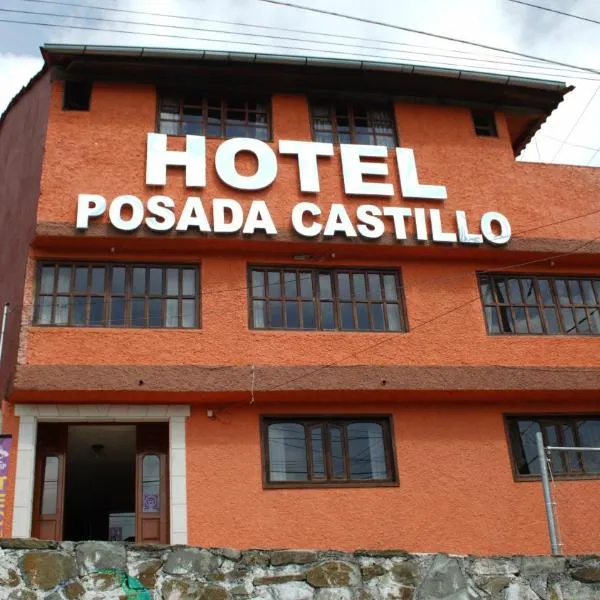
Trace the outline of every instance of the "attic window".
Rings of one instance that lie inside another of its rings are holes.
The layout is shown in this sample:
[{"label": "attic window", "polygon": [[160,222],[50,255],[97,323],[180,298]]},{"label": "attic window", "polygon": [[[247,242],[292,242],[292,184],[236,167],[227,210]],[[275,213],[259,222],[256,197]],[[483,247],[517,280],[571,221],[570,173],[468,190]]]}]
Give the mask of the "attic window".
[{"label": "attic window", "polygon": [[89,111],[90,107],[90,101],[92,85],[90,82],[65,81],[64,88],[63,110],[68,111]]},{"label": "attic window", "polygon": [[490,110],[472,110],[471,113],[475,130],[477,136],[492,137],[497,137],[498,135],[497,131],[494,111]]}]

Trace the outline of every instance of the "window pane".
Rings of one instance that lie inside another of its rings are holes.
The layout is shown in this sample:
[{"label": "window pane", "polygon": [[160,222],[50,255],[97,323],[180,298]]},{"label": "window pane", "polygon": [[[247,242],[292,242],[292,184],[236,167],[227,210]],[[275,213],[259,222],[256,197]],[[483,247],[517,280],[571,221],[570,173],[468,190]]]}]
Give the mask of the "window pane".
[{"label": "window pane", "polygon": [[197,294],[196,277],[196,271],[193,269],[184,269],[182,273],[183,285],[183,292],[182,292],[184,296],[194,296]]},{"label": "window pane", "polygon": [[526,319],[526,314],[524,308],[518,307],[514,309],[515,329],[515,333],[528,333],[528,325]]},{"label": "window pane", "polygon": [[579,333],[590,333],[590,327],[588,319],[586,310],[582,308],[575,308],[574,313],[576,326]]},{"label": "window pane", "polygon": [[253,303],[253,326],[256,328],[265,328],[265,302],[261,300],[262,301],[255,300]]},{"label": "window pane", "polygon": [[312,274],[309,272],[300,272],[300,293],[301,297],[306,298],[313,298],[314,296],[312,281]]},{"label": "window pane", "polygon": [[165,327],[179,327],[179,304],[178,300],[168,299],[166,300],[166,304]]},{"label": "window pane", "polygon": [[536,298],[534,285],[532,279],[522,279],[521,284],[523,293],[523,297],[525,304],[532,305],[537,305],[537,298]]},{"label": "window pane", "polygon": [[79,292],[86,292],[88,285],[88,267],[77,267],[75,270],[75,278],[74,291]]},{"label": "window pane", "polygon": [[90,297],[90,305],[89,326],[104,326],[104,297]]},{"label": "window pane", "polygon": [[192,328],[196,326],[197,318],[196,300],[192,299],[182,299],[182,327],[187,328]]},{"label": "window pane", "polygon": [[149,268],[149,294],[154,295],[162,295],[163,291],[163,272],[162,268]]},{"label": "window pane", "polygon": [[91,292],[95,294],[103,294],[105,290],[105,269],[102,267],[96,268],[92,268],[92,273]]},{"label": "window pane", "polygon": [[71,267],[60,267],[58,271],[57,293],[68,293],[71,288]]},{"label": "window pane", "polygon": [[370,330],[369,313],[369,309],[368,304],[364,303],[356,303],[357,326],[358,330]]},{"label": "window pane", "polygon": [[539,474],[539,465],[537,449],[536,434],[540,429],[539,425],[536,421],[528,420],[511,421],[511,443],[513,446],[513,452],[515,452],[515,459],[518,473],[522,475],[535,474]]},{"label": "window pane", "polygon": [[304,301],[306,302],[302,302],[302,327],[305,329],[315,329],[316,325],[315,310],[313,301],[308,302]]},{"label": "window pane", "polygon": [[43,267],[41,271],[40,292],[42,294],[52,294],[54,290],[54,277],[55,271],[54,267]]},{"label": "window pane", "polygon": [[346,478],[345,469],[345,465],[342,440],[342,432],[340,427],[334,426],[330,426],[330,437],[332,473],[333,478]]},{"label": "window pane", "polygon": [[49,456],[45,458],[42,488],[41,515],[54,515],[57,511],[58,498],[59,460],[57,456]]},{"label": "window pane", "polygon": [[527,311],[530,324],[530,332],[539,334],[544,332],[543,331],[541,320],[539,308],[528,308]]},{"label": "window pane", "polygon": [[151,299],[148,303],[149,308],[148,323],[149,327],[162,327],[162,300],[158,299]]},{"label": "window pane", "polygon": [[86,324],[86,298],[82,296],[77,296],[72,299],[73,304],[72,307],[72,324],[81,326]]},{"label": "window pane", "polygon": [[270,271],[267,273],[268,285],[268,296],[277,298],[281,297],[281,279],[279,271]]},{"label": "window pane", "polygon": [[131,326],[136,327],[143,327],[145,324],[145,299],[131,299]]},{"label": "window pane", "polygon": [[392,331],[401,331],[401,326],[399,308],[398,304],[386,304],[386,311],[388,322],[388,329]]},{"label": "window pane", "polygon": [[319,274],[319,295],[321,299],[329,299],[333,297],[332,293],[331,278],[330,274]]},{"label": "window pane", "polygon": [[132,293],[135,295],[144,295],[146,292],[146,268],[139,268],[135,267],[137,268],[133,268],[132,277]]},{"label": "window pane", "polygon": [[592,308],[594,309],[590,309],[590,326],[592,333],[596,334],[600,334],[600,310],[596,308]]},{"label": "window pane", "polygon": [[325,463],[323,445],[323,431],[321,426],[311,428],[312,463],[312,475],[316,478],[325,478]]},{"label": "window pane", "polygon": [[548,334],[556,334],[560,333],[560,327],[556,310],[552,308],[544,308],[544,313],[546,321],[547,329]]},{"label": "window pane", "polygon": [[347,428],[349,461],[350,465],[350,479],[387,479],[387,471],[383,428],[380,424],[366,422],[350,424]]},{"label": "window pane", "polygon": [[578,281],[574,280],[568,280],[568,287],[570,292],[572,304],[583,304],[583,299],[580,287]]},{"label": "window pane", "polygon": [[[582,280],[581,284],[583,296],[583,302],[588,305],[593,305],[597,303],[594,293],[593,289],[592,282],[588,280]],[[597,301],[600,302],[600,299]]]},{"label": "window pane", "polygon": [[368,274],[369,298],[372,300],[382,300],[381,280],[379,274],[373,274]]},{"label": "window pane", "polygon": [[496,298],[499,303],[508,303],[508,293],[506,283],[504,280],[495,280],[494,283]]},{"label": "window pane", "polygon": [[264,272],[260,271],[252,271],[252,295],[255,297],[262,297],[265,295],[264,288]]},{"label": "window pane", "polygon": [[385,296],[386,300],[397,300],[397,291],[396,280],[395,276],[391,275],[384,275],[383,280],[384,278],[384,282]]},{"label": "window pane", "polygon": [[287,297],[297,297],[298,293],[297,286],[297,278],[295,272],[287,272],[287,271],[283,273],[284,277],[284,295]]},{"label": "window pane", "polygon": [[125,290],[125,267],[114,267],[112,270],[112,285],[111,290],[113,294],[123,294]]},{"label": "window pane", "polygon": [[280,301],[271,301],[269,304],[269,326],[277,328],[283,327],[283,303]]},{"label": "window pane", "polygon": [[300,328],[299,313],[299,307],[298,302],[294,301],[285,301],[286,321],[286,328]]},{"label": "window pane", "polygon": [[69,307],[70,301],[68,296],[56,296],[55,306],[54,323],[57,325],[64,325],[68,323]]},{"label": "window pane", "polygon": [[569,305],[570,303],[567,286],[565,280],[555,280],[555,288],[561,305]]},{"label": "window pane", "polygon": [[350,286],[350,278],[349,274],[345,273],[341,273],[337,275],[337,293],[339,298],[347,299],[351,299]]},{"label": "window pane", "polygon": [[341,329],[354,329],[355,327],[353,316],[353,307],[352,303],[348,302],[341,302],[339,305],[341,325]]},{"label": "window pane", "polygon": [[161,482],[160,458],[155,455],[147,455],[143,457],[142,466],[142,509],[144,513],[156,513],[160,512],[160,480]]},{"label": "window pane", "polygon": [[485,316],[488,329],[489,333],[500,333],[500,328],[497,311],[495,307],[485,307]]},{"label": "window pane", "polygon": [[306,448],[305,429],[303,425],[294,423],[277,423],[268,425],[269,469],[269,480],[274,481],[302,481],[308,479]]},{"label": "window pane", "polygon": [[321,302],[320,306],[321,318],[321,327],[326,330],[331,329],[335,329],[336,327],[334,313],[334,308],[332,302]]},{"label": "window pane", "polygon": [[372,326],[373,330],[381,331],[385,329],[385,320],[384,318],[383,303],[371,304]]},{"label": "window pane", "polygon": [[514,328],[512,314],[510,308],[504,307],[500,307],[499,310],[501,330],[505,333],[514,333]]},{"label": "window pane", "polygon": [[519,280],[512,278],[508,280],[508,284],[510,301],[514,304],[522,304],[523,300],[520,289]]},{"label": "window pane", "polygon": [[356,273],[352,275],[354,290],[354,295],[355,299],[360,300],[367,300],[366,279],[364,274],[358,274]]},{"label": "window pane", "polygon": [[179,269],[173,268],[167,268],[167,296],[175,296],[179,295]]},{"label": "window pane", "polygon": [[124,298],[114,297],[111,298],[110,313],[110,321],[111,325],[118,326],[123,326],[125,323],[125,303]]},{"label": "window pane", "polygon": [[563,308],[561,311],[562,317],[565,333],[570,334],[577,333],[575,325],[575,321],[573,311],[567,308]]},{"label": "window pane", "polygon": [[540,293],[541,298],[544,305],[553,305],[554,303],[552,294],[550,284],[548,280],[538,280],[538,286]]},{"label": "window pane", "polygon": [[494,300],[490,284],[486,281],[480,282],[480,288],[482,297],[485,304],[490,304],[494,302]]},{"label": "window pane", "polygon": [[[581,420],[577,421],[579,438],[579,445],[585,447],[600,447],[600,419],[590,419],[588,420]],[[600,474],[600,451],[582,453],[583,457],[585,472],[588,474]]]}]

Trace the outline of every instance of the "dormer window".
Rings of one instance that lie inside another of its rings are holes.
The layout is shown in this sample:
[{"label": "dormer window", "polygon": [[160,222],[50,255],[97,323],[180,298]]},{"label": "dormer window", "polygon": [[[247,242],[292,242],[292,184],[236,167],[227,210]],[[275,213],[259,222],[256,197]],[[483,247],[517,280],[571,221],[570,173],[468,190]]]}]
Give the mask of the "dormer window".
[{"label": "dormer window", "polygon": [[476,135],[484,137],[496,137],[498,136],[494,111],[490,110],[472,110],[471,113]]},{"label": "dormer window", "polygon": [[178,136],[195,135],[217,138],[249,137],[267,141],[271,139],[270,109],[270,101],[266,99],[208,97],[192,92],[159,92],[157,129],[159,133]]}]

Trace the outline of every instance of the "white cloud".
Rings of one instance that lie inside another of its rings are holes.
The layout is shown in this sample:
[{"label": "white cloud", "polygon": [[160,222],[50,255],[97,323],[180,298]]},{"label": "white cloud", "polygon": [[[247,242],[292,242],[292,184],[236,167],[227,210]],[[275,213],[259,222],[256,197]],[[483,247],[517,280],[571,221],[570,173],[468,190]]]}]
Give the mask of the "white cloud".
[{"label": "white cloud", "polygon": [[17,94],[42,67],[43,63],[42,59],[28,56],[21,56],[8,53],[0,53],[0,114],[5,108],[13,97]]}]

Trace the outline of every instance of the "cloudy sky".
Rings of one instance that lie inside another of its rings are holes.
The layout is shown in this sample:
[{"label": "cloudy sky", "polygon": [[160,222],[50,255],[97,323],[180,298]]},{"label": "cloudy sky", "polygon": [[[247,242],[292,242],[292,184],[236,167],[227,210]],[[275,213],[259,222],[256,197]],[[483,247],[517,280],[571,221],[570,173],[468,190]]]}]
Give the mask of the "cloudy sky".
[{"label": "cloudy sky", "polygon": [[[522,155],[525,160],[600,166],[600,110],[600,74],[536,61],[385,27],[252,0],[0,0],[0,111],[40,67],[39,46],[45,43],[101,44],[192,48],[282,53],[395,61],[496,71],[568,82],[576,87],[547,122]],[[516,0],[307,0],[289,0],[301,6],[318,8],[505,49],[600,71],[600,0],[524,0],[531,3],[597,21],[596,23],[561,15],[524,5]]]}]

